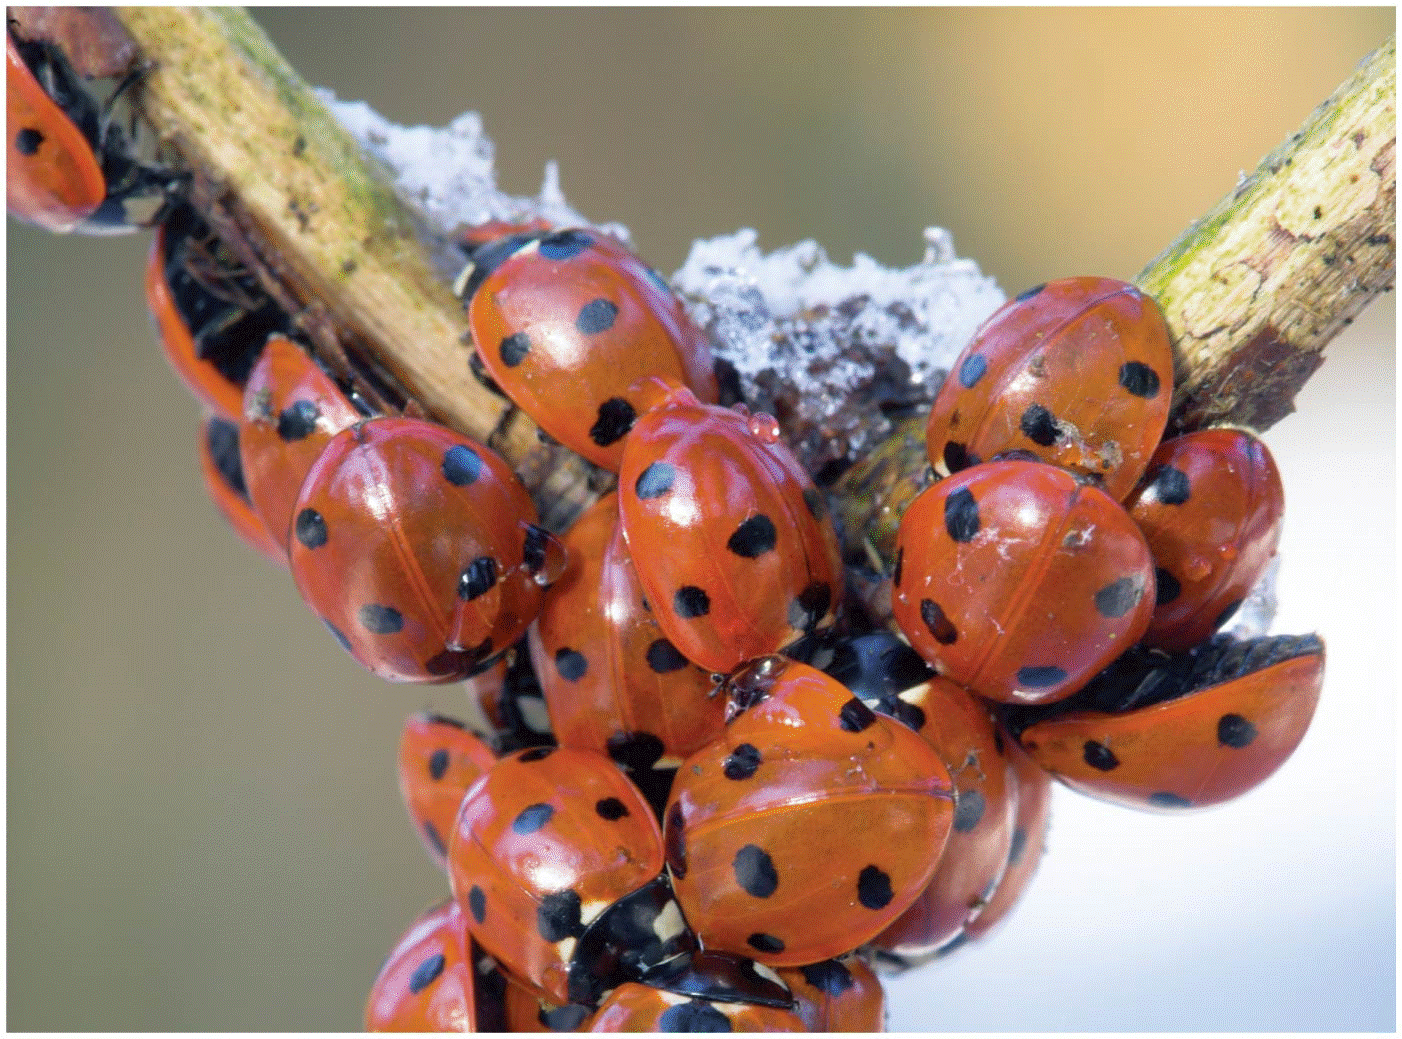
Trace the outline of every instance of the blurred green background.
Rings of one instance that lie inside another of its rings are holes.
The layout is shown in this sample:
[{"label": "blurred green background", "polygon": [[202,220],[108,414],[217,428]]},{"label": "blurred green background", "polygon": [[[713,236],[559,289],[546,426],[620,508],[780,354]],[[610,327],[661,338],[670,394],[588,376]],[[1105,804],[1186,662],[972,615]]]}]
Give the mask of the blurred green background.
[{"label": "blurred green background", "polygon": [[[402,815],[392,765],[403,716],[428,705],[452,711],[462,691],[387,686],[359,671],[300,602],[288,578],[238,543],[204,496],[195,461],[198,408],[163,365],[140,294],[147,235],[105,240],[55,238],[10,222],[7,229],[8,579],[8,1027],[17,1030],[353,1030],[381,958],[414,915],[445,890]],[[693,240],[752,225],[766,250],[813,236],[842,264],[857,250],[893,266],[917,260],[924,226],[939,225],[1010,294],[1052,277],[1088,272],[1129,278],[1291,131],[1394,27],[1393,9],[403,10],[256,9],[255,16],[304,77],[403,122],[441,124],[467,108],[482,112],[504,191],[534,195],[546,160],[559,159],[566,197],[593,221],[622,221],[653,265],[675,271]],[[1394,301],[1388,296],[1330,349],[1326,371],[1353,370],[1383,391],[1378,413],[1390,418]],[[1393,967],[1378,958],[1379,987],[1337,992],[1318,1028],[1391,1028]],[[1027,1018],[988,1017],[989,1027],[1105,1027],[1094,1017],[1037,1016],[1058,1000],[1001,971],[996,950],[982,962],[1027,1002]],[[950,1027],[942,1007],[965,999],[932,974],[928,1008],[898,1000],[892,1027]],[[1269,994],[1221,1027],[1290,1028]],[[1390,559],[1391,511],[1360,516],[1357,537]],[[1083,934],[1035,939],[1073,962]],[[1384,443],[1368,477],[1392,486],[1391,444]],[[1183,1027],[1178,1018],[1146,1016],[1107,1027]],[[1016,921],[988,947],[1013,949]],[[1390,891],[1367,903],[1390,918]],[[1173,843],[1176,822],[1149,819]]]}]

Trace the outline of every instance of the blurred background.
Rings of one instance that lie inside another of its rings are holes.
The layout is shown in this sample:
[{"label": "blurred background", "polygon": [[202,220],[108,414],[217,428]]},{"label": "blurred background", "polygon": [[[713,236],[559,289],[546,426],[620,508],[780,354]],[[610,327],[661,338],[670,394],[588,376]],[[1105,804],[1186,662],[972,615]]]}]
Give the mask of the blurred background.
[{"label": "blurred background", "polygon": [[[387,686],[361,672],[302,605],[289,579],[235,540],[204,495],[196,463],[197,406],[164,366],[140,291],[147,238],[59,239],[10,222],[7,228],[8,598],[8,1027],[15,1030],[354,1030],[379,963],[412,918],[447,890],[407,823],[395,785],[394,756],[404,716],[423,707],[456,710],[462,690]],[[919,259],[922,227],[939,225],[1010,294],[1055,276],[1090,273],[1129,278],[1284,138],[1394,29],[1392,8],[1189,10],[256,10],[255,16],[304,77],[405,123],[443,124],[465,108],[482,112],[505,191],[536,194],[546,160],[558,159],[568,200],[595,221],[622,221],[655,267],[675,271],[693,239],[754,226],[766,250],[812,236],[841,264],[860,250],[891,266]],[[1186,818],[1143,815],[1056,791],[1049,852],[1020,909],[990,938],[890,985],[890,1027],[899,1030],[1393,1030],[1395,1026],[1395,304],[1388,295],[1333,344],[1293,415],[1266,436],[1285,474],[1288,504],[1277,631],[1319,630],[1329,642],[1329,672],[1316,722],[1296,756],[1263,788],[1230,806]]]}]

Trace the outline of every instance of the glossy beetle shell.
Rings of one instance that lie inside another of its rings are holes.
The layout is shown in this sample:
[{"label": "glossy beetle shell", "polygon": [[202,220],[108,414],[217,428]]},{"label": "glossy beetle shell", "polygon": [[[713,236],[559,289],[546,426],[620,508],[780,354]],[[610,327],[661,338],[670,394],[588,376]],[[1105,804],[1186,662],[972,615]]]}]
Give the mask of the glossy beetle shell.
[{"label": "glossy beetle shell", "polygon": [[932,465],[951,473],[1009,450],[1026,450],[1048,462],[1094,476],[1114,499],[1121,500],[1138,481],[1165,429],[1174,381],[1173,358],[1166,325],[1155,302],[1128,283],[1087,276],[1054,281],[1025,292],[999,309],[983,324],[953,366],[932,407],[927,426],[927,448]]},{"label": "glossy beetle shell", "polygon": [[1210,807],[1238,797],[1263,782],[1285,762],[1304,737],[1316,708],[1323,678],[1324,648],[1316,639],[1303,645],[1314,649],[1163,702],[1118,713],[1077,709],[1028,726],[1020,734],[1019,741],[1039,766],[1081,793],[1130,807],[1154,811],[1177,811]]},{"label": "glossy beetle shell", "polygon": [[235,425],[217,417],[209,416],[202,425],[199,446],[200,465],[207,492],[217,508],[245,543],[279,566],[286,566],[285,552],[271,537],[250,503],[240,462],[238,429]]},{"label": "glossy beetle shell", "polygon": [[690,663],[667,639],[643,601],[643,593],[619,532],[617,494],[607,494],[580,516],[563,540],[570,560],[565,573],[548,592],[542,612],[529,633],[531,655],[545,695],[555,733],[561,744],[605,753],[636,770],[645,763],[628,759],[633,751],[648,745],[649,768],[672,769],[723,730],[725,705],[708,672]]},{"label": "glossy beetle shell", "polygon": [[287,551],[298,499],[304,480],[333,437],[362,418],[336,384],[297,343],[279,334],[269,338],[240,395],[240,433],[242,462],[251,502],[276,540]]},{"label": "glossy beetle shell", "polygon": [[557,1006],[570,1002],[570,964],[585,930],[612,904],[657,878],[663,867],[661,836],[652,811],[626,777],[606,757],[583,750],[534,748],[503,758],[467,791],[449,843],[449,870],[454,896],[464,909],[468,927],[478,942],[511,972]]},{"label": "glossy beetle shell", "polygon": [[390,681],[441,682],[465,678],[518,639],[539,610],[545,588],[536,579],[549,535],[535,525],[534,503],[505,462],[488,449],[443,427],[414,419],[377,419],[355,424],[332,437],[306,478],[297,502],[290,548],[291,570],[304,600],[364,667]]},{"label": "glossy beetle shell", "polygon": [[690,387],[703,400],[714,403],[719,395],[708,343],[665,282],[620,243],[598,231],[574,229],[509,237],[478,249],[459,286],[478,354],[496,384],[550,435],[596,464],[616,473],[622,456],[624,437],[643,407],[631,386],[647,376],[660,376]]},{"label": "glossy beetle shell", "polygon": [[365,1010],[366,1031],[429,1032],[475,1032],[477,1023],[475,973],[466,955],[468,944],[459,908],[451,900],[428,911],[411,926],[389,954],[372,987]]},{"label": "glossy beetle shell", "polygon": [[871,969],[857,955],[791,968],[781,968],[777,974],[791,989],[795,1002],[794,1010],[810,1032],[880,1032],[885,1030],[886,1000],[881,983]]},{"label": "glossy beetle shell", "polygon": [[897,535],[892,612],[914,648],[944,676],[988,698],[1007,702],[1042,703],[1067,697],[1141,637],[1153,611],[1154,571],[1145,540],[1122,507],[1099,489],[1082,484],[1065,471],[1037,462],[1001,461],[973,467],[927,488],[908,508]]},{"label": "glossy beetle shell", "polygon": [[1265,444],[1246,432],[1230,429],[1210,429],[1165,441],[1153,456],[1144,478],[1125,502],[1127,510],[1143,532],[1155,562],[1157,582],[1156,607],[1144,642],[1169,651],[1184,651],[1206,640],[1228,619],[1261,576],[1278,545],[1283,522],[1284,496],[1280,474]]},{"label": "glossy beetle shell", "polygon": [[400,792],[416,830],[430,855],[440,866],[446,865],[447,841],[453,829],[465,791],[495,763],[495,757],[486,743],[457,720],[439,715],[420,713],[407,718],[401,737],[398,755],[398,776]]},{"label": "glossy beetle shell", "polygon": [[669,641],[692,662],[717,673],[730,673],[740,662],[776,652],[784,645],[831,622],[842,592],[842,569],[837,539],[821,496],[779,436],[771,418],[698,403],[690,393],[680,389],[639,419],[627,440],[619,481],[622,533],[653,614]]},{"label": "glossy beetle shell", "polygon": [[705,948],[738,953],[773,966],[801,965],[841,955],[876,936],[912,903],[934,872],[954,817],[949,774],[931,747],[909,728],[873,712],[839,683],[809,666],[768,658],[734,681],[748,687],[758,668],[767,696],[731,721],[722,737],[687,760],[679,771],[665,819],[667,862],[679,903]]},{"label": "glossy beetle shell", "polygon": [[777,1008],[744,1003],[724,1003],[669,992],[646,985],[630,982],[619,986],[601,1003],[599,1009],[581,1030],[593,1032],[678,1032],[727,1031],[755,1033],[807,1031],[802,1020],[794,1012]]}]

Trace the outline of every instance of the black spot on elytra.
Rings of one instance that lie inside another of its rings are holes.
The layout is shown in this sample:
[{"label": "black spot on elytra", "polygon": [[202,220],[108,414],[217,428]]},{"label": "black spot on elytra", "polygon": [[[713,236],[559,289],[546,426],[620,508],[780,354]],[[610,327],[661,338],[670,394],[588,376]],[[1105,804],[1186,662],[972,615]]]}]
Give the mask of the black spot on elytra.
[{"label": "black spot on elytra", "polygon": [[877,721],[876,714],[864,703],[860,699],[853,697],[844,704],[840,710],[838,716],[839,725],[845,731],[853,733],[860,733]]},{"label": "black spot on elytra", "polygon": [[535,833],[548,823],[554,813],[554,809],[549,803],[537,803],[528,806],[519,813],[512,822],[512,830],[519,835],[529,835]]},{"label": "black spot on elytra", "polygon": [[723,773],[727,779],[738,781],[747,780],[753,776],[762,760],[761,752],[754,746],[748,743],[742,743],[736,747],[732,753],[728,755],[723,764]]},{"label": "black spot on elytra", "polygon": [[1046,283],[1042,283],[1025,290],[1014,298],[1014,302],[1022,302],[1032,298],[1042,292],[1046,287]]},{"label": "black spot on elytra", "polygon": [[1156,568],[1155,574],[1156,578],[1156,606],[1161,606],[1174,601],[1180,596],[1182,590],[1181,583],[1168,570],[1161,568]]},{"label": "black spot on elytra", "polygon": [[1094,596],[1094,602],[1098,613],[1108,618],[1120,618],[1136,606],[1142,597],[1143,587],[1131,577],[1122,577],[1097,591]]},{"label": "black spot on elytra", "polygon": [[557,262],[568,260],[573,258],[593,244],[593,238],[588,234],[579,230],[569,229],[552,233],[540,239],[538,249],[540,255],[549,260]]},{"label": "black spot on elytra", "polygon": [[832,603],[832,592],[829,585],[822,581],[815,581],[807,586],[790,604],[787,619],[790,627],[804,631],[811,631],[826,615]]},{"label": "black spot on elytra", "polygon": [[429,758],[428,769],[430,777],[435,781],[441,780],[450,763],[450,755],[447,749],[439,748],[434,751]]},{"label": "black spot on elytra", "polygon": [[761,932],[757,932],[750,935],[746,940],[748,945],[757,951],[764,953],[776,954],[783,952],[786,947],[784,942],[779,938],[773,935]]},{"label": "black spot on elytra", "polygon": [[658,638],[649,645],[645,655],[646,661],[650,669],[656,673],[663,674],[670,673],[685,668],[689,662],[675,647],[671,642],[664,638]]},{"label": "black spot on elytra", "polygon": [[479,925],[484,923],[486,914],[486,901],[485,894],[480,886],[474,884],[469,891],[468,900],[468,907],[474,919]]},{"label": "black spot on elytra", "polygon": [[980,519],[978,505],[968,488],[960,488],[952,493],[946,498],[944,506],[944,520],[947,533],[956,542],[970,542],[980,530]]},{"label": "black spot on elytra", "polygon": [[447,852],[446,844],[433,821],[425,820],[422,825],[423,833],[439,857],[446,858]]},{"label": "black spot on elytra", "polygon": [[579,937],[584,930],[581,918],[582,905],[579,895],[571,890],[547,894],[537,907],[537,931],[545,941],[552,944],[568,937]]},{"label": "black spot on elytra", "polygon": [[666,812],[664,824],[664,856],[671,874],[677,879],[682,879],[686,876],[687,868],[683,813],[680,804],[673,804]]},{"label": "black spot on elytra", "polygon": [[937,603],[927,598],[920,601],[920,617],[933,638],[942,645],[951,645],[957,641],[958,635],[957,629]]},{"label": "black spot on elytra", "polygon": [[573,649],[567,647],[563,647],[555,652],[554,657],[555,668],[561,677],[567,681],[576,682],[587,674],[588,664],[584,655]]},{"label": "black spot on elytra", "polygon": [[1025,827],[1019,826],[1014,829],[1010,847],[1008,864],[1009,868],[1017,865],[1021,860],[1026,848],[1028,834]]},{"label": "black spot on elytra", "polygon": [[984,816],[986,809],[986,800],[981,791],[974,789],[969,790],[956,790],[954,814],[952,825],[955,832],[966,833],[974,829]]},{"label": "black spot on elytra", "polygon": [[584,335],[595,335],[611,329],[619,312],[617,305],[607,299],[597,298],[582,306],[576,319],[576,328]]},{"label": "black spot on elytra", "polygon": [[1164,465],[1154,476],[1151,487],[1153,494],[1161,504],[1175,506],[1184,504],[1190,499],[1191,491],[1190,482],[1186,473],[1172,465]]},{"label": "black spot on elytra", "polygon": [[523,563],[527,570],[533,574],[537,573],[544,567],[546,560],[546,549],[550,536],[544,528],[528,523],[523,542]]},{"label": "black spot on elytra", "polygon": [[802,492],[802,497],[811,516],[821,522],[828,514],[828,507],[823,493],[815,487],[805,487]]},{"label": "black spot on elytra", "polygon": [[590,439],[599,447],[607,447],[622,439],[631,429],[637,417],[634,407],[625,399],[615,397],[605,401],[599,406],[596,420],[589,430]]},{"label": "black spot on elytra", "polygon": [[894,587],[899,588],[901,584],[903,569],[903,557],[904,549],[902,545],[898,550],[892,577]]},{"label": "black spot on elytra", "polygon": [[471,601],[490,591],[496,584],[498,577],[498,569],[495,559],[487,555],[474,560],[461,573],[457,589],[459,597],[465,601]]},{"label": "black spot on elytra", "polygon": [[857,885],[858,901],[866,908],[873,910],[883,909],[891,902],[894,896],[889,875],[874,865],[868,865],[860,872]]},{"label": "black spot on elytra", "polygon": [[1119,374],[1119,384],[1132,395],[1146,399],[1151,399],[1159,393],[1160,381],[1158,374],[1151,368],[1139,361],[1132,361],[1122,365]]},{"label": "black spot on elytra", "polygon": [[709,597],[703,589],[693,585],[685,585],[678,589],[673,598],[673,609],[677,616],[683,619],[692,619],[707,615],[710,610],[710,602]]},{"label": "black spot on elytra", "polygon": [[241,462],[237,424],[212,415],[206,422],[205,437],[208,453],[221,479],[228,488],[241,498],[248,502],[248,495]]},{"label": "black spot on elytra", "polygon": [[422,962],[414,971],[409,980],[408,987],[411,994],[417,994],[421,992],[436,980],[442,972],[446,964],[445,956],[440,953],[432,956]]},{"label": "black spot on elytra", "polygon": [[1191,801],[1171,792],[1157,792],[1150,795],[1147,800],[1149,804],[1159,807],[1174,808],[1182,808],[1191,807]]},{"label": "black spot on elytra", "polygon": [[15,147],[22,155],[33,156],[44,142],[45,136],[37,129],[27,127],[21,129],[15,136]]},{"label": "black spot on elytra", "polygon": [[596,802],[595,809],[596,813],[602,818],[609,821],[615,821],[630,814],[623,802],[617,798],[607,797]]},{"label": "black spot on elytra", "polygon": [[592,1012],[588,1006],[573,1003],[547,1010],[543,1005],[538,1013],[538,1021],[547,1029],[553,1032],[575,1032]]},{"label": "black spot on elytra", "polygon": [[398,633],[403,627],[403,616],[397,609],[381,604],[372,603],[361,606],[357,613],[357,618],[362,627],[374,634],[387,635]]},{"label": "black spot on elytra", "polygon": [[777,541],[777,531],[772,521],[762,513],[750,517],[741,523],[727,541],[727,548],[731,553],[746,558],[753,559],[774,549]]},{"label": "black spot on elytra", "polygon": [[298,513],[294,522],[294,534],[298,542],[308,549],[316,549],[326,544],[328,537],[328,529],[322,514],[309,507],[303,509]]},{"label": "black spot on elytra", "polygon": [[1220,744],[1237,749],[1243,748],[1252,743],[1258,734],[1257,728],[1243,716],[1229,712],[1219,719],[1217,729],[1217,737]]},{"label": "black spot on elytra", "polygon": [[528,334],[524,332],[517,332],[502,338],[499,349],[499,355],[504,365],[509,368],[513,368],[522,363],[529,353],[532,345]]},{"label": "black spot on elytra", "polygon": [[1242,604],[1242,600],[1237,600],[1226,607],[1219,615],[1214,623],[1214,630],[1221,627],[1229,621],[1230,621]]},{"label": "black spot on elytra", "polygon": [[345,634],[338,628],[327,621],[323,620],[323,623],[343,649],[347,652],[352,652],[352,648],[349,640]]},{"label": "black spot on elytra", "polygon": [[665,752],[665,744],[655,735],[647,732],[630,731],[615,733],[609,736],[606,745],[608,756],[615,762],[635,773],[651,770]]},{"label": "black spot on elytra", "polygon": [[971,388],[983,377],[987,369],[987,361],[985,357],[979,354],[973,354],[966,358],[960,366],[958,374],[959,383],[965,388]]},{"label": "black spot on elytra", "polygon": [[1016,676],[1019,685],[1028,688],[1042,688],[1055,685],[1066,680],[1068,676],[1064,670],[1055,666],[1027,666],[1019,669]]},{"label": "black spot on elytra", "polygon": [[280,412],[276,427],[277,436],[284,442],[300,441],[316,431],[320,412],[314,401],[306,400],[298,400]]},{"label": "black spot on elytra", "polygon": [[1035,443],[1044,447],[1054,446],[1059,436],[1055,418],[1049,410],[1038,404],[1032,404],[1025,410],[1020,419],[1019,426],[1023,434]]},{"label": "black spot on elytra", "polygon": [[881,698],[873,708],[878,712],[894,719],[915,731],[919,731],[923,729],[927,721],[926,713],[923,709],[916,705],[908,703],[897,695],[892,695]]},{"label": "black spot on elytra", "polygon": [[942,451],[942,455],[947,471],[952,474],[960,471],[978,463],[978,458],[968,452],[966,445],[952,441],[947,441]]},{"label": "black spot on elytra", "polygon": [[779,881],[771,857],[760,847],[750,844],[739,849],[732,862],[732,867],[735,878],[740,887],[753,897],[760,898],[769,898],[777,889]]},{"label": "black spot on elytra", "polygon": [[484,464],[481,458],[475,451],[464,445],[454,445],[445,452],[441,467],[444,477],[455,486],[467,486],[472,484],[480,477]]},{"label": "black spot on elytra", "polygon": [[837,960],[831,959],[799,968],[806,984],[832,997],[837,997],[853,987],[855,980],[849,969]]},{"label": "black spot on elytra", "polygon": [[1086,740],[1083,747],[1083,758],[1087,765],[1102,772],[1112,771],[1120,765],[1119,759],[1106,745],[1094,740]]},{"label": "black spot on elytra", "polygon": [[698,998],[692,998],[687,1001],[670,1007],[659,1016],[657,1024],[659,1032],[669,1033],[684,1032],[732,1032],[731,1022],[722,1012],[708,1002]]},{"label": "black spot on elytra", "polygon": [[644,500],[658,497],[670,491],[676,475],[675,467],[668,463],[659,461],[650,464],[639,476],[635,483],[635,491],[638,498]]}]

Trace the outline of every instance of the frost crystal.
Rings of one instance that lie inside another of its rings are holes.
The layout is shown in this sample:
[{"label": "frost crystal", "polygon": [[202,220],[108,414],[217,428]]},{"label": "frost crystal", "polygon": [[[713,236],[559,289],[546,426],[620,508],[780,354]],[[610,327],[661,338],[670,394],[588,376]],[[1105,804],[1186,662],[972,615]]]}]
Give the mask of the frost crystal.
[{"label": "frost crystal", "polygon": [[1277,580],[1281,562],[1280,555],[1275,555],[1271,559],[1261,577],[1245,598],[1230,622],[1222,630],[1240,639],[1252,639],[1266,634],[1270,629],[1277,610]]}]

